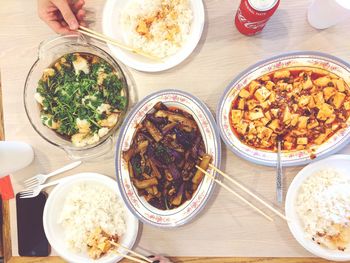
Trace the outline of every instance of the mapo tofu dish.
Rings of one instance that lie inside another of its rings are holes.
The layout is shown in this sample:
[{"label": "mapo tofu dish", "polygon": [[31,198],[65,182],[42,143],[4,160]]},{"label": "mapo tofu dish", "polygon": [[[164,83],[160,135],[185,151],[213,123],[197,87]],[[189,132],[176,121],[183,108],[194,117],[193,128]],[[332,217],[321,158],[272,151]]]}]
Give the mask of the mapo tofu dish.
[{"label": "mapo tofu dish", "polygon": [[350,112],[350,89],[343,79],[330,72],[315,68],[297,67],[289,69],[282,69],[262,76],[252,81],[244,88],[240,92],[233,102],[230,115],[231,126],[237,137],[244,143],[252,147],[265,150],[276,151],[276,140],[282,140],[282,150],[287,151],[310,149],[311,146],[320,145],[341,129],[346,127]]},{"label": "mapo tofu dish", "polygon": [[188,200],[190,200],[204,177],[203,173],[196,169],[196,165],[207,171],[212,156],[206,154],[204,142],[198,126],[192,115],[180,109],[173,107],[168,107],[160,101],[153,108],[153,112],[146,115],[142,122],[138,124],[129,149],[123,152],[123,159],[127,162],[130,177],[140,196],[144,197],[146,201],[156,208],[164,210],[172,209],[178,207]]}]

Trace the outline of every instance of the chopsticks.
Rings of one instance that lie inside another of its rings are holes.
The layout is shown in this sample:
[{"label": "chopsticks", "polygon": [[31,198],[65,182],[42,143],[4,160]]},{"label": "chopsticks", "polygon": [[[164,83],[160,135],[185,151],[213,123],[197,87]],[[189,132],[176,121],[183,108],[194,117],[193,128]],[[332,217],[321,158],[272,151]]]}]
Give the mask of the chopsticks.
[{"label": "chopsticks", "polygon": [[[110,245],[111,244],[118,248],[122,248],[123,249],[131,254],[132,254],[144,260],[136,261],[139,262],[145,262],[145,261],[150,263],[154,262],[153,261],[146,257],[138,253],[127,248],[126,247],[119,244],[113,241],[110,241]],[[122,256],[131,260],[133,259],[127,258],[131,256],[125,257],[127,256],[118,252],[116,253],[118,253]],[[138,258],[137,260],[139,260]]]},{"label": "chopsticks", "polygon": [[[281,218],[287,221],[288,221],[288,218],[283,214],[269,204],[265,201],[263,200],[251,191],[234,179],[213,165],[211,164],[209,164],[209,168],[210,167],[217,172],[234,184],[242,190],[254,198],[259,202],[269,209]],[[219,181],[212,176],[212,175],[206,172],[204,173],[207,175],[209,174],[209,178],[210,177],[216,181],[214,182],[221,182],[218,184],[224,184],[220,181]],[[202,172],[205,171],[199,167]],[[227,185],[226,187],[226,184],[224,188],[226,189]]]},{"label": "chopsticks", "polygon": [[124,254],[121,253],[117,251],[114,251],[112,252],[120,256],[135,262],[142,263],[153,262],[151,261],[147,261],[134,257]]},{"label": "chopsticks", "polygon": [[234,179],[217,168],[214,165],[210,164],[208,165],[217,172],[240,188],[242,190],[253,197],[254,198],[269,209],[284,220],[288,221],[288,220],[285,215],[284,215],[265,201],[263,200],[259,197],[244,186]]},{"label": "chopsticks", "polygon": [[83,26],[79,26],[79,28],[77,31],[92,38],[111,44],[121,48],[132,52],[150,59],[158,62],[162,62],[162,60],[158,57],[152,55],[143,51],[123,44],[107,36],[90,29]]},{"label": "chopsticks", "polygon": [[222,187],[234,195],[246,204],[252,208],[260,214],[270,221],[273,221],[273,219],[262,211],[247,200],[243,197],[227,186],[220,181],[216,179],[213,175],[209,173],[197,165],[196,164],[196,168],[205,174],[211,179],[221,186]]}]

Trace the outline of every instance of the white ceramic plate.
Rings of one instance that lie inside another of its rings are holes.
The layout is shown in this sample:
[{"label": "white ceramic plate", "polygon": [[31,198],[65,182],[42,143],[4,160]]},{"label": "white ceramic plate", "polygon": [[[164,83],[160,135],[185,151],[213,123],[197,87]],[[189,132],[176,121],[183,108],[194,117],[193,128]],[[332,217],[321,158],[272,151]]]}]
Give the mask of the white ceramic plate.
[{"label": "white ceramic plate", "polygon": [[[191,26],[190,34],[187,40],[177,53],[170,57],[165,58],[163,62],[156,62],[120,48],[109,44],[108,45],[112,53],[115,57],[126,65],[137,70],[149,72],[157,72],[169,69],[176,66],[186,59],[193,51],[197,45],[201,37],[203,31],[205,20],[204,6],[203,5],[202,0],[189,0],[193,14],[193,18]],[[104,34],[123,43],[127,43],[120,20],[121,13],[130,0],[107,0],[104,8],[102,25]]]},{"label": "white ceramic plate", "polygon": [[[95,173],[80,173],[66,178],[65,180],[55,187],[48,197],[44,210],[43,219],[43,223],[46,236],[51,246],[61,257],[70,262],[81,263],[81,262],[88,263],[114,263],[119,261],[123,258],[113,253],[102,257],[98,260],[94,260],[88,257],[88,255],[81,253],[80,254],[74,253],[69,249],[64,241],[64,231],[62,226],[58,222],[59,214],[63,208],[65,197],[73,187],[79,184],[84,183],[101,184],[111,189],[121,198],[118,188],[117,182],[110,177]],[[132,248],[137,237],[138,229],[138,221],[129,211],[125,206],[126,216],[125,220],[127,227],[126,233],[122,236],[120,243],[124,246],[131,249]]]},{"label": "white ceramic plate", "polygon": [[285,209],[286,216],[289,220],[288,225],[291,232],[297,241],[307,250],[315,255],[329,260],[338,261],[350,261],[350,252],[344,252],[333,250],[328,249],[320,246],[311,240],[306,238],[300,221],[295,208],[295,203],[299,189],[303,182],[310,176],[316,172],[320,170],[329,169],[333,169],[337,171],[342,174],[346,175],[350,177],[349,171],[350,163],[350,155],[334,155],[323,160],[312,163],[302,169],[297,175],[292,182],[288,190],[286,198]]},{"label": "white ceramic plate", "polygon": [[[346,62],[336,57],[318,52],[307,51],[303,52],[296,52],[284,54],[262,61],[250,67],[238,75],[229,85],[226,89],[218,105],[216,117],[220,132],[223,140],[230,150],[246,160],[263,165],[276,166],[277,154],[273,152],[256,149],[243,143],[237,138],[230,125],[229,116],[232,102],[238,94],[241,89],[242,89],[253,80],[268,73],[284,68],[303,66],[320,68],[331,72],[341,77],[350,85],[350,65]],[[349,118],[347,128],[340,130],[323,144],[315,148],[313,152],[317,159],[325,157],[335,153],[347,145],[350,139],[350,120]],[[281,158],[284,166],[293,166],[305,164],[311,162],[310,153],[306,150],[299,151],[283,152]]]},{"label": "white ceramic plate", "polygon": [[179,108],[189,113],[193,116],[197,123],[203,138],[207,153],[211,155],[213,159],[212,164],[218,167],[220,166],[221,152],[221,144],[218,132],[213,118],[208,108],[203,103],[193,96],[185,92],[177,90],[164,90],[150,95],[146,97],[136,105],[129,114],[122,127],[116,147],[116,171],[118,184],[125,202],[129,208],[139,219],[145,223],[160,227],[176,227],[187,223],[195,217],[204,207],[208,200],[213,189],[214,184],[212,180],[205,176],[196,192],[193,195],[192,199],[186,202],[179,207],[171,210],[160,210],[150,205],[144,198],[139,196],[136,189],[130,179],[127,164],[122,157],[122,151],[129,149],[134,134],[136,130],[136,125],[141,122],[145,116],[157,102],[162,101],[165,105]]}]

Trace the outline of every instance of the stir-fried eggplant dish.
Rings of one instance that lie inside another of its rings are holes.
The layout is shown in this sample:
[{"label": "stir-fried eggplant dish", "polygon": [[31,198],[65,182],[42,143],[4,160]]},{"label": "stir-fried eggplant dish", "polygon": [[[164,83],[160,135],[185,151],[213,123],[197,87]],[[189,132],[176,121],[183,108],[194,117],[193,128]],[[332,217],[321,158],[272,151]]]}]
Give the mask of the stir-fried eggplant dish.
[{"label": "stir-fried eggplant dish", "polygon": [[38,84],[37,91],[35,95],[36,100],[40,106],[42,123],[67,140],[71,140],[74,146],[79,147],[95,144],[111,130],[117,123],[121,114],[127,108],[127,99],[124,85],[116,70],[106,61],[98,56],[86,53],[71,53],[63,56],[54,62],[52,66],[44,70],[43,74]]},{"label": "stir-fried eggplant dish", "polygon": [[206,153],[204,142],[198,126],[195,120],[189,113],[174,107],[168,107],[159,101],[153,108],[153,112],[146,115],[142,122],[138,125],[129,150],[123,152],[123,158],[128,164],[129,175],[140,196],[143,196],[152,206],[163,210],[172,209],[178,207],[188,200],[190,200],[204,177],[203,173],[197,170],[196,165],[200,166],[202,169],[207,170],[212,157]]},{"label": "stir-fried eggplant dish", "polygon": [[350,116],[350,88],[343,79],[325,70],[302,67],[304,68],[283,69],[265,75],[249,83],[245,88],[241,90],[232,104],[231,117],[231,126],[241,141],[250,146],[261,149],[276,151],[276,140],[278,136],[283,141],[282,149],[288,151],[310,149],[311,146],[320,145],[341,129],[347,127],[347,122]]}]

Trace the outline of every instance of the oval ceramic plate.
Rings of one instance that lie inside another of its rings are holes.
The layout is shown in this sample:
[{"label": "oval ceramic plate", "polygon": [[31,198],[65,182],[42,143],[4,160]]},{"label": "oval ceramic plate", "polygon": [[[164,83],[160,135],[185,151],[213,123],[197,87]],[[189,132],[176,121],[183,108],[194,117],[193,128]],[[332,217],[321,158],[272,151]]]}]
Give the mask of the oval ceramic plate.
[{"label": "oval ceramic plate", "polygon": [[122,127],[116,147],[116,173],[120,191],[127,205],[134,214],[136,216],[145,223],[161,227],[176,227],[187,223],[192,219],[203,209],[209,198],[214,185],[213,181],[207,177],[205,177],[191,199],[183,204],[179,207],[171,210],[160,210],[150,205],[144,198],[139,196],[136,189],[130,179],[127,164],[122,157],[122,151],[129,149],[138,124],[144,119],[146,113],[150,112],[152,108],[157,102],[162,101],[165,105],[177,107],[191,114],[197,122],[205,144],[206,150],[213,158],[212,164],[218,167],[220,166],[221,144],[218,132],[213,118],[209,110],[201,101],[189,94],[178,90],[164,90],[150,95],[145,98],[135,106],[128,116]]},{"label": "oval ceramic plate", "polygon": [[[149,72],[156,72],[166,70],[176,66],[186,59],[193,51],[197,45],[201,37],[203,31],[205,20],[204,6],[203,5],[202,0],[189,0],[193,14],[193,18],[190,31],[189,37],[180,49],[173,55],[167,58],[165,58],[163,62],[159,62],[148,59],[110,44],[108,45],[113,55],[118,59],[124,63],[124,64],[137,70]],[[107,0],[103,12],[103,22],[102,20],[104,34],[120,42],[127,44],[127,38],[120,21],[121,19],[121,13],[126,6],[131,0]]]},{"label": "oval ceramic plate", "polygon": [[299,243],[302,246],[310,252],[317,256],[330,260],[335,261],[350,261],[350,252],[345,252],[334,250],[319,246],[318,244],[311,240],[305,237],[305,233],[296,211],[295,202],[297,195],[302,184],[307,178],[316,172],[325,169],[333,169],[342,174],[346,175],[350,177],[348,170],[350,166],[350,155],[335,155],[320,161],[310,164],[302,169],[293,180],[288,190],[286,198],[285,209],[286,217],[289,219],[288,224],[290,230],[294,237]]},{"label": "oval ceramic plate", "polygon": [[[302,66],[307,67],[313,67],[327,70],[341,77],[350,85],[350,67],[348,63],[336,57],[318,52],[296,52],[280,55],[257,63],[241,73],[234,79],[226,89],[219,103],[216,115],[218,124],[222,139],[232,152],[249,161],[259,164],[270,166],[276,166],[277,154],[273,152],[255,149],[241,142],[236,136],[230,127],[229,116],[232,101],[245,86],[253,80],[261,76],[270,72],[285,68]],[[338,151],[349,143],[350,135],[350,118],[348,121],[349,126],[345,129],[341,130],[324,143],[316,148],[314,152],[317,159],[325,157]],[[305,164],[311,161],[310,154],[306,149],[301,151],[297,151],[283,152],[281,158],[284,166],[292,166]]]},{"label": "oval ceramic plate", "polygon": [[[120,192],[118,190],[117,182],[110,177],[95,173],[79,173],[81,174],[72,175],[64,179],[60,184],[56,186],[50,194],[45,205],[43,216],[44,231],[49,242],[53,249],[62,257],[68,261],[77,263],[81,262],[92,263],[114,263],[119,261],[123,258],[118,255],[112,253],[104,256],[97,260],[92,259],[85,253],[73,253],[68,247],[64,239],[64,228],[58,223],[59,213],[62,211],[66,195],[69,193],[70,189],[78,184],[84,183],[101,184],[115,192],[121,200]],[[120,241],[122,245],[130,249],[132,249],[137,237],[138,231],[138,221],[130,211],[125,206],[125,220],[127,229],[125,234],[122,237]]]}]

